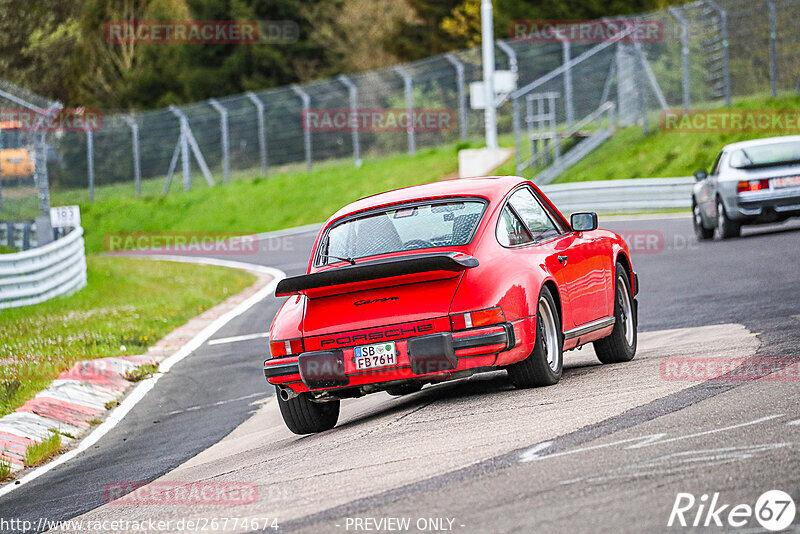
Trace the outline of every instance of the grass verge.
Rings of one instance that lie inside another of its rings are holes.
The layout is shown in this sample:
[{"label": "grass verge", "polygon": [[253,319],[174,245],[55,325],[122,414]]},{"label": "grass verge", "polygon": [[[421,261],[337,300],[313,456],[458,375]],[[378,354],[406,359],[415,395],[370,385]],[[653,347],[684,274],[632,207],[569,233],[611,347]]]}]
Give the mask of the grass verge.
[{"label": "grass verge", "polygon": [[444,148],[420,150],[415,157],[400,155],[365,162],[359,169],[349,162],[326,166],[313,172],[300,172],[250,180],[238,180],[224,186],[198,188],[189,192],[175,192],[166,196],[155,195],[136,198],[129,194],[93,203],[81,203],[81,212],[87,248],[91,253],[104,250],[106,236],[125,232],[223,232],[229,234],[249,234],[291,227],[323,221],[342,206],[361,197],[406,186],[434,181],[457,171],[457,150],[462,145],[450,145]]},{"label": "grass verge", "polygon": [[[745,140],[777,136],[782,134],[773,132],[736,132],[690,133],[660,130],[656,115],[655,120],[650,120],[650,133],[643,135],[641,126],[630,127],[619,130],[614,136],[577,164],[566,171],[557,179],[556,183],[648,177],[669,177],[692,176],[697,169],[709,169],[723,145]],[[800,106],[800,95],[784,95],[776,98],[768,97],[741,98],[734,101],[732,110],[796,111]]]},{"label": "grass verge", "polygon": [[[658,177],[671,177],[692,176],[696,170],[710,167],[722,147],[727,144],[744,140],[782,135],[774,132],[743,132],[691,133],[666,131],[659,128],[660,112],[649,115],[649,133],[644,136],[642,126],[633,126],[619,129],[616,134],[578,163],[561,174],[554,183]],[[800,96],[792,94],[773,98],[769,96],[757,96],[733,100],[732,110],[796,111],[800,107]],[[497,169],[498,174],[516,174],[514,157]],[[505,134],[499,138],[501,146],[513,147],[513,135]],[[535,169],[526,169],[524,176],[530,178],[542,171],[542,167]],[[701,105],[697,107],[715,109],[711,106]]]},{"label": "grass verge", "polygon": [[51,431],[51,436],[40,443],[33,444],[26,448],[25,458],[24,462],[26,467],[33,467],[43,463],[53,456],[58,453],[61,448],[61,435],[56,431]]},{"label": "grass verge", "polygon": [[5,481],[12,478],[12,471],[11,466],[11,462],[2,457],[0,457],[0,482]]},{"label": "grass verge", "polygon": [[145,364],[125,373],[124,378],[129,381],[135,383],[150,377],[158,370],[158,366],[154,364]]},{"label": "grass verge", "polygon": [[11,412],[44,388],[60,373],[69,369],[76,361],[112,356],[142,353],[159,339],[191,318],[244,289],[256,279],[250,274],[225,268],[117,257],[88,256],[88,287],[70,296],[58,298],[33,306],[0,311],[0,416]]}]

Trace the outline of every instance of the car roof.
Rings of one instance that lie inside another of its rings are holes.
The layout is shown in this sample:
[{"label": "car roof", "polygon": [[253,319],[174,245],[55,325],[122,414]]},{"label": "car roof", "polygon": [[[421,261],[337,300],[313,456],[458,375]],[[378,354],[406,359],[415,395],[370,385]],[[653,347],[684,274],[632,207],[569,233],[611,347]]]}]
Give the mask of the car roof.
[{"label": "car roof", "polygon": [[502,199],[508,191],[517,185],[528,182],[526,179],[514,176],[485,176],[487,177],[465,178],[440,181],[426,184],[407,187],[365,197],[345,206],[339,210],[330,218],[328,223],[344,216],[382,206],[430,198],[454,196],[475,196],[487,198],[491,201],[496,201]]},{"label": "car roof", "polygon": [[800,142],[800,135],[792,135],[790,136],[782,136],[767,138],[756,139],[738,142],[727,145],[724,148],[725,151],[729,151],[739,149],[744,149],[756,146],[761,146],[780,143],[790,141]]}]

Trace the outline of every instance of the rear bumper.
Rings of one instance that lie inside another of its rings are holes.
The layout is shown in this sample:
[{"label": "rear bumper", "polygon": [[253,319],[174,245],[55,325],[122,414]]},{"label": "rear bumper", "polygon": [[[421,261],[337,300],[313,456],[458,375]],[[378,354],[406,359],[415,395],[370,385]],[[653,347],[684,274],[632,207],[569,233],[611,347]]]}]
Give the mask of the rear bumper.
[{"label": "rear bumper", "polygon": [[[296,392],[341,388],[428,377],[437,380],[445,379],[453,372],[474,368],[494,365],[498,353],[510,350],[517,346],[517,336],[511,322],[498,325],[457,332],[446,332],[397,340],[398,362],[395,366],[369,370],[356,371],[353,361],[354,353],[352,347],[329,351],[321,351],[265,361],[264,373],[268,383],[290,387]],[[306,366],[309,359],[317,363],[316,367],[326,369],[325,377],[311,376]],[[304,358],[304,372],[301,376],[300,357]]]},{"label": "rear bumper", "polygon": [[784,191],[776,191],[772,190],[760,192],[749,192],[736,195],[732,206],[728,208],[728,214],[731,219],[744,222],[748,220],[770,219],[800,215],[800,189],[792,188]]}]

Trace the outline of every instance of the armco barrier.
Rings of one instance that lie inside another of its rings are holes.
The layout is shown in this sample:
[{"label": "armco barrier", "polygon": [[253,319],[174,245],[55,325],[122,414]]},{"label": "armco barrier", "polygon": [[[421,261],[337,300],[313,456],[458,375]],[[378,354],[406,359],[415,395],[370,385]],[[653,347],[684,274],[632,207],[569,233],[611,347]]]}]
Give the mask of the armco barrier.
[{"label": "armco barrier", "polygon": [[630,213],[691,208],[692,186],[695,182],[693,177],[683,177],[679,178],[647,178],[568,183],[542,186],[542,190],[564,214],[582,211],[594,211],[600,213]]},{"label": "armco barrier", "polygon": [[17,253],[0,255],[0,309],[36,304],[57,296],[75,291],[85,286],[87,281],[85,252],[82,228],[76,228],[64,237],[40,247]]}]

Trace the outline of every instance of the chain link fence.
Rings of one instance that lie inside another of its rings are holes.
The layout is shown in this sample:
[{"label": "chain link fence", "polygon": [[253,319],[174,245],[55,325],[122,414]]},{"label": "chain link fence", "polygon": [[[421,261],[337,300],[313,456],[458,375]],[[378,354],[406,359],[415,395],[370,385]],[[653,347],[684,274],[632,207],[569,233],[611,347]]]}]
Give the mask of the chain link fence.
[{"label": "chain link fence", "polygon": [[30,230],[33,226],[38,230],[33,239],[43,245],[53,239],[50,227],[50,198],[48,168],[59,159],[54,149],[59,143],[57,136],[48,132],[47,126],[60,111],[62,106],[0,79],[0,221],[6,223],[4,239],[0,244],[10,249],[17,248],[13,223],[19,222],[23,228],[22,247],[27,248],[31,239]]},{"label": "chain link fence", "polygon": [[[92,199],[110,195],[160,194],[290,170],[310,169],[323,162],[351,162],[358,167],[364,159],[464,140],[479,141],[483,135],[483,111],[470,107],[469,84],[482,78],[479,48],[437,56],[390,68],[334,78],[300,86],[285,87],[209,100],[179,107],[132,114],[104,114],[100,129],[47,133],[45,156],[53,189],[79,191]],[[496,46],[497,68],[515,73],[517,89],[498,107],[498,125],[502,143],[509,146],[516,122],[518,172],[533,175],[550,163],[553,149],[563,150],[598,129],[639,124],[648,129],[648,113],[665,108],[717,107],[732,98],[800,90],[800,55],[796,51],[800,26],[800,0],[705,0],[628,18],[655,21],[664,29],[659,39],[642,42],[527,42],[508,37]],[[401,110],[450,109],[454,121],[446,128],[385,131],[350,127],[315,132],[303,127],[305,114],[314,110]],[[612,115],[595,113],[608,101],[615,105]],[[533,119],[549,113],[555,119],[551,125]],[[542,110],[542,94],[551,96]],[[589,116],[591,124],[581,122]]]}]

